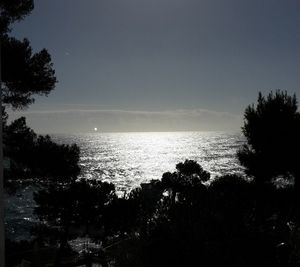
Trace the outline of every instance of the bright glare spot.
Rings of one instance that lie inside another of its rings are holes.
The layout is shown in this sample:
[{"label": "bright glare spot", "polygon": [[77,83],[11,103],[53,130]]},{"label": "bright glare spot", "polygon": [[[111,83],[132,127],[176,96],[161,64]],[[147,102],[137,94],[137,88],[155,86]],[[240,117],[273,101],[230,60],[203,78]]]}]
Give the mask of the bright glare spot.
[{"label": "bright glare spot", "polygon": [[95,132],[99,130],[95,127],[94,130]]}]

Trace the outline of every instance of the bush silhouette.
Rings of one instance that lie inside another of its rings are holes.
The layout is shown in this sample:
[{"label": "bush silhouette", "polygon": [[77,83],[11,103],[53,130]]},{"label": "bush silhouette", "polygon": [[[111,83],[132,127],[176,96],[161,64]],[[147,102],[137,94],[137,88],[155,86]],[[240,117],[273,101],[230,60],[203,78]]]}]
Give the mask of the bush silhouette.
[{"label": "bush silhouette", "polygon": [[277,176],[282,175],[288,179],[290,174],[294,175],[296,187],[300,182],[299,178],[300,166],[296,156],[300,150],[300,114],[297,110],[297,103],[296,96],[290,96],[285,92],[277,91],[274,93],[271,92],[266,98],[260,92],[256,106],[251,105],[245,110],[243,132],[246,138],[247,142],[238,153],[239,162],[246,168],[246,174],[253,176],[256,182],[261,183],[267,183]]},{"label": "bush silhouette", "polygon": [[34,181],[42,184],[53,183],[67,183],[76,179],[80,171],[78,163],[79,161],[79,147],[76,145],[64,145],[57,144],[48,136],[39,136],[30,128],[26,124],[26,119],[22,117],[5,126],[4,145],[5,143],[4,155],[10,159],[11,163],[11,167],[9,170],[5,170],[5,175],[6,181],[11,180],[22,179],[23,181],[27,179],[31,180],[35,177]]}]

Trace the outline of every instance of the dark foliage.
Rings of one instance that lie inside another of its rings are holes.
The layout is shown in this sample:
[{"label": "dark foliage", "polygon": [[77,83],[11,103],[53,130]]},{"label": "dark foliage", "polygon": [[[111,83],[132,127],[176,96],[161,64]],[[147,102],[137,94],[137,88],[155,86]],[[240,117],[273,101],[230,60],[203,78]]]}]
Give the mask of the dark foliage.
[{"label": "dark foliage", "polygon": [[[86,234],[101,240],[106,244],[112,244],[115,239],[115,244],[108,246],[105,255],[117,266],[241,266],[245,267],[264,266],[297,266],[298,256],[300,249],[298,245],[299,235],[298,227],[293,222],[290,212],[293,202],[292,193],[294,187],[288,186],[278,188],[271,184],[259,184],[236,175],[226,175],[204,184],[207,179],[202,179],[201,174],[209,178],[209,173],[205,172],[196,161],[187,161],[179,164],[176,173],[165,173],[161,181],[157,180],[142,184],[140,188],[135,189],[121,197],[116,196],[113,185],[104,182],[83,180],[57,187],[54,184],[34,195],[38,205],[35,211],[46,228],[39,232],[39,237],[48,240],[49,245],[51,238],[56,240],[60,245],[59,251],[66,249],[68,240]],[[108,237],[111,241],[107,243]]]},{"label": "dark foliage", "polygon": [[22,20],[26,16],[30,14],[34,7],[33,0],[0,0],[0,33],[1,53],[2,87],[2,100],[5,105],[10,105],[14,108],[23,108],[34,102],[34,95],[43,95],[47,96],[54,88],[57,81],[49,53],[44,49],[36,53],[33,52],[29,42],[27,39],[21,41],[9,36],[10,27],[14,22]]},{"label": "dark foliage", "polygon": [[[157,180],[142,184],[140,188],[135,189],[121,197],[116,197],[113,185],[94,181],[84,181],[76,182],[63,188],[51,187],[34,195],[38,205],[36,212],[41,220],[57,230],[56,239],[64,248],[67,244],[67,240],[86,233],[103,241],[110,237],[110,242],[117,241],[115,245],[110,245],[106,251],[106,255],[113,261],[115,266],[242,266],[246,267],[263,266],[297,266],[299,248],[297,247],[298,229],[291,221],[290,209],[293,204],[292,187],[288,186],[278,188],[271,184],[259,184],[236,175],[226,175],[204,184],[209,176],[196,161],[187,161],[177,164],[177,172],[164,174],[161,181]],[[44,235],[48,231],[41,231]]]},{"label": "dark foliage", "polygon": [[199,178],[201,182],[205,182],[209,180],[210,178],[210,173],[207,172],[203,170],[203,169],[196,161],[190,160],[185,160],[185,163],[181,162],[176,165],[177,172],[179,176],[197,176],[197,178]]},{"label": "dark foliage", "polygon": [[[50,248],[46,246],[38,240],[29,240],[31,241],[24,240],[19,242],[8,240],[6,240],[6,250],[7,254],[6,261],[6,267],[20,266],[20,260],[22,260],[22,266],[46,266],[54,260],[57,252],[57,248]],[[67,259],[73,258],[77,258],[78,254],[73,251],[69,248],[64,249],[64,257]]]},{"label": "dark foliage", "polygon": [[46,223],[54,227],[58,227],[64,229],[73,226],[83,226],[84,228],[82,235],[89,234],[89,226],[103,225],[103,215],[107,206],[116,198],[115,192],[115,188],[113,184],[96,180],[80,180],[64,186],[57,187],[55,184],[49,186],[45,189],[34,194],[34,198],[38,206],[35,209],[35,214],[39,217],[41,221]]},{"label": "dark foliage", "polygon": [[44,189],[34,194],[34,198],[37,205],[34,211],[40,220],[42,224],[33,230],[39,239],[46,240],[48,244],[58,244],[59,248],[55,257],[56,264],[59,264],[60,260],[65,253],[64,251],[68,248],[68,240],[87,235],[97,240],[104,240],[105,234],[105,219],[103,218],[108,207],[116,197],[114,184],[93,180],[79,180],[64,186],[51,185]]},{"label": "dark foliage", "polygon": [[21,20],[26,16],[30,14],[34,7],[34,5],[33,0],[1,0],[0,3],[0,34],[3,34],[11,30],[10,29],[9,26],[13,23],[17,21]]},{"label": "dark foliage", "polygon": [[6,35],[1,38],[2,54],[1,60],[3,89],[3,103],[9,104],[14,108],[23,108],[34,102],[34,96],[35,94],[47,96],[54,88],[57,81],[49,53],[44,49],[37,53],[33,53],[29,41],[25,38],[22,42]]},{"label": "dark foliage", "polygon": [[[261,190],[256,184],[236,175],[226,175],[216,179],[206,186],[200,186],[196,183],[185,183],[181,185],[174,202],[172,194],[172,186],[165,190],[161,191],[161,195],[154,201],[148,201],[146,205],[140,205],[140,211],[136,213],[140,219],[132,229],[137,235],[124,242],[108,252],[116,261],[116,266],[248,266],[298,266],[293,264],[297,260],[295,238],[296,232],[289,225],[288,208],[291,204],[290,187],[278,189],[274,186]],[[162,189],[164,184],[157,181],[153,187],[152,182],[138,190],[134,190],[136,198],[141,200],[145,189],[151,196],[151,189],[156,196],[157,186]],[[144,209],[148,204],[150,212],[146,213]],[[264,195],[262,199],[262,190]]]},{"label": "dark foliage", "polygon": [[9,170],[5,170],[5,175],[6,181],[10,180],[31,179],[35,178],[38,181],[44,183],[52,182],[67,183],[76,179],[80,171],[78,163],[79,161],[79,148],[75,145],[60,145],[53,142],[49,136],[39,136],[30,128],[26,125],[26,121],[24,117],[22,117],[5,126],[4,137],[4,155],[10,159],[11,167]]},{"label": "dark foliage", "polygon": [[295,96],[289,96],[286,92],[276,91],[275,94],[271,93],[265,98],[260,92],[256,106],[252,105],[245,110],[243,132],[247,140],[247,144],[237,153],[241,164],[246,168],[246,173],[253,176],[257,182],[263,183],[266,182],[271,182],[273,178],[279,175],[283,175],[289,177],[289,173],[295,177],[299,177],[300,167],[297,156],[300,150],[300,114],[297,110],[297,101]]}]

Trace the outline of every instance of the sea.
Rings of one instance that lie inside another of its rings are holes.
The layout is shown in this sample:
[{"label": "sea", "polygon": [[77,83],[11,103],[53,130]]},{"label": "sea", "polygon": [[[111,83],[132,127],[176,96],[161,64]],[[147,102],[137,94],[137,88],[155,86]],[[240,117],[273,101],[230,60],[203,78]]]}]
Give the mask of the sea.
[{"label": "sea", "polygon": [[[56,134],[51,136],[54,141],[61,144],[77,144],[80,148],[80,163],[81,171],[80,178],[89,179],[98,179],[111,182],[115,184],[117,192],[121,194],[139,186],[142,183],[147,182],[153,179],[160,179],[163,173],[168,171],[171,172],[175,171],[176,164],[187,159],[195,160],[206,170],[210,172],[213,180],[218,176],[230,173],[243,174],[243,170],[238,161],[236,155],[237,150],[242,146],[245,140],[241,133],[231,132],[154,132],[122,133],[102,133],[96,132],[87,134]],[[14,240],[30,239],[30,229],[39,220],[33,215],[33,211],[35,204],[32,196],[34,189],[30,186],[24,186],[15,195],[6,195],[6,209],[5,213],[6,233],[7,237]]]}]

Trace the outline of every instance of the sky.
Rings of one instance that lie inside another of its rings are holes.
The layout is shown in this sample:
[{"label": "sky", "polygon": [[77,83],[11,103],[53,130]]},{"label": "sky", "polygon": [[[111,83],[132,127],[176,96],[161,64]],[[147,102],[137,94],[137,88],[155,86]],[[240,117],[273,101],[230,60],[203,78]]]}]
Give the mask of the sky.
[{"label": "sky", "polygon": [[37,97],[35,103],[24,111],[11,113],[11,118],[25,115],[30,126],[40,133],[68,133],[91,132],[96,128],[101,131],[240,131],[246,106],[255,102],[259,91],[265,94],[273,90],[280,89],[300,95],[300,0],[84,0],[36,0],[32,14],[22,21],[14,25],[12,34],[18,38],[28,38],[36,52],[46,47],[52,57],[58,81],[56,88],[48,97]]}]

